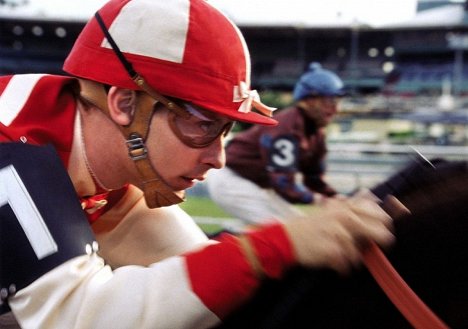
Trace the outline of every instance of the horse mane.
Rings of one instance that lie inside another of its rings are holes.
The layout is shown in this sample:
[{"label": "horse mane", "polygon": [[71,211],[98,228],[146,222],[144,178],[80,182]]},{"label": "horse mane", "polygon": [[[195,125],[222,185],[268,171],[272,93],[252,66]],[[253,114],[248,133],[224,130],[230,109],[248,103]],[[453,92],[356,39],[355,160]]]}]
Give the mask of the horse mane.
[{"label": "horse mane", "polygon": [[[391,263],[414,291],[438,316],[452,328],[468,328],[468,284],[466,266],[468,262],[468,249],[466,245],[468,233],[468,163],[463,161],[456,162],[433,158],[430,162],[416,161],[408,165],[381,184],[373,188],[372,192],[382,199],[389,195],[394,195],[410,210],[410,214],[395,219],[396,244],[384,251]],[[365,267],[360,267],[347,276],[342,276],[330,270],[308,270],[299,268],[292,271],[281,281],[266,281],[253,300],[229,317],[219,328],[335,328],[339,329],[354,328],[405,329],[411,326],[380,288]]]}]

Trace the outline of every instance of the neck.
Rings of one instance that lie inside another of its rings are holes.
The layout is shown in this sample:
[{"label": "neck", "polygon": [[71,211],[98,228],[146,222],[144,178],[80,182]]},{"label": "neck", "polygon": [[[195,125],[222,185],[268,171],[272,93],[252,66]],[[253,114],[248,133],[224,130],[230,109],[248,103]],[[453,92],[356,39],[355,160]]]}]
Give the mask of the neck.
[{"label": "neck", "polygon": [[107,192],[111,190],[110,188],[106,187],[104,183],[100,180],[92,168],[89,162],[86,149],[86,145],[84,139],[83,129],[83,125],[81,121],[81,115],[77,115],[77,130],[76,134],[78,135],[78,142],[80,146],[79,148],[81,152],[81,156],[88,172],[90,175],[96,187],[96,193],[102,192]]},{"label": "neck", "polygon": [[83,157],[89,172],[98,188],[106,190],[118,189],[131,181],[129,176],[131,162],[128,158],[124,140],[113,123],[98,109],[91,106],[81,111],[81,129],[83,148]]}]

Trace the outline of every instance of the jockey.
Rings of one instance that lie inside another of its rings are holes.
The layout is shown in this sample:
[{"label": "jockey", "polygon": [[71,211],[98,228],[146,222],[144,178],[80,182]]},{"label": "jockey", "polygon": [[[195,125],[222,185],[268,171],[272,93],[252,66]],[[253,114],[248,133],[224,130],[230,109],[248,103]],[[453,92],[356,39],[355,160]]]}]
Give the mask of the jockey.
[{"label": "jockey", "polygon": [[[334,72],[323,68],[319,63],[312,62],[296,83],[293,93],[294,103],[274,113],[278,126],[253,125],[230,138],[226,148],[226,166],[220,170],[210,172],[206,181],[207,188],[211,198],[224,210],[234,217],[240,219],[248,226],[275,220],[284,221],[301,213],[298,204],[317,204],[325,198],[337,195],[336,191],[325,181],[327,147],[325,130],[339,110],[340,99],[344,94],[344,83]],[[227,191],[223,191],[226,184],[233,186]],[[243,198],[243,202],[238,202],[238,198]]]},{"label": "jockey", "polygon": [[[0,78],[0,301],[2,313],[11,310],[21,328],[207,328],[215,325],[254,294],[264,278],[280,278],[292,266],[327,267],[344,272],[360,261],[361,240],[374,240],[383,245],[392,243],[391,219],[372,199],[336,200],[315,214],[286,223],[268,225],[240,236],[226,235],[211,241],[178,205],[184,198],[184,191],[205,178],[208,170],[222,168],[225,162],[223,141],[235,121],[275,126],[271,108],[262,103],[257,92],[250,89],[250,64],[248,51],[241,33],[229,19],[204,0],[110,0],[85,25],[64,64],[68,76],[37,74],[5,76]],[[329,218],[326,225],[313,216]]]}]

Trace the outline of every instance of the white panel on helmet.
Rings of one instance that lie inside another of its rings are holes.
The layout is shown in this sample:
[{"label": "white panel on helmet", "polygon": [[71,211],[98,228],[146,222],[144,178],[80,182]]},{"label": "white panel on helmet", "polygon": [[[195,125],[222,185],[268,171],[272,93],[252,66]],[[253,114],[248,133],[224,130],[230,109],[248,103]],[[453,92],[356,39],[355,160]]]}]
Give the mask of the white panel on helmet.
[{"label": "white panel on helmet", "polygon": [[[143,0],[133,0],[124,6],[109,28],[109,32],[122,52],[151,57],[178,63],[182,63],[186,42],[189,25],[190,3],[188,0],[175,0],[165,1]],[[103,47],[111,48],[110,44],[105,39],[102,44]]]}]

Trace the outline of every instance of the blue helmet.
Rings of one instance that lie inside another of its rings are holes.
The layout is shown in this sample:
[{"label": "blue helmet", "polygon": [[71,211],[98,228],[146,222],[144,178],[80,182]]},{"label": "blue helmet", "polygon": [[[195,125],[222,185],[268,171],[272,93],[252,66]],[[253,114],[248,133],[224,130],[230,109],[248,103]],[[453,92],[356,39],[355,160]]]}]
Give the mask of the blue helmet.
[{"label": "blue helmet", "polygon": [[308,69],[300,78],[296,84],[293,93],[293,97],[296,102],[309,96],[342,96],[345,94],[343,81],[334,73],[326,69],[323,69],[321,65],[315,61],[309,64]]}]

